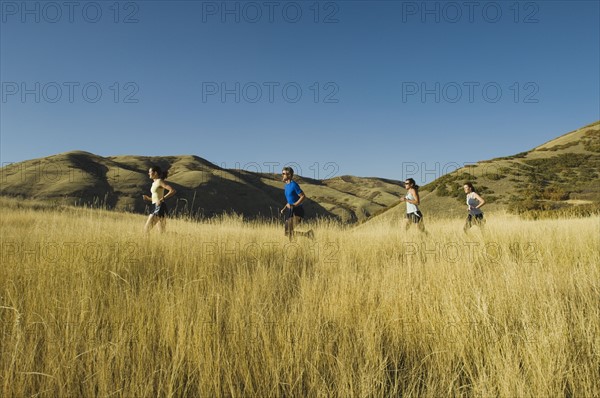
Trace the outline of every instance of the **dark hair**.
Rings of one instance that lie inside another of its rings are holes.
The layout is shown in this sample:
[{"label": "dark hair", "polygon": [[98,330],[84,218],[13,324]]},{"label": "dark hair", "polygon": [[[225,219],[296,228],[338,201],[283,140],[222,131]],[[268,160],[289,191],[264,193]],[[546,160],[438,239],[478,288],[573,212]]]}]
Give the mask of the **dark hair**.
[{"label": "dark hair", "polygon": [[470,182],[466,182],[462,185],[464,185],[468,186],[471,190],[471,192],[476,192],[476,191],[472,183]]},{"label": "dark hair", "polygon": [[[410,182],[410,183],[415,191],[418,191],[419,187],[415,182],[413,178],[409,178],[404,181],[406,181]],[[406,189],[406,185],[405,183],[405,187]]]},{"label": "dark hair", "polygon": [[162,171],[162,169],[158,166],[152,166],[151,165],[150,170],[157,173],[160,179],[166,179],[168,175],[168,171]]},{"label": "dark hair", "polygon": [[285,167],[281,170],[284,171],[285,171],[291,174],[289,175],[292,176],[294,175],[294,171],[293,168],[288,166],[289,167]]}]

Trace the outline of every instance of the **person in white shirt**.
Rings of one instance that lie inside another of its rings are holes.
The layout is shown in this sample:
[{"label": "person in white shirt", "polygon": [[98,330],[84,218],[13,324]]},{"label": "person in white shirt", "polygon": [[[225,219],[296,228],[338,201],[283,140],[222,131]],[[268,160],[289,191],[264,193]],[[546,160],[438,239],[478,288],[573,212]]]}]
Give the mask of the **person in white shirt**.
[{"label": "person in white shirt", "polygon": [[466,194],[466,201],[468,213],[465,224],[463,230],[466,232],[471,228],[473,223],[477,225],[481,228],[483,228],[485,221],[483,215],[483,213],[480,209],[486,202],[480,195],[476,193],[475,189],[472,183],[466,182],[463,186],[464,191]]},{"label": "person in white shirt", "polygon": [[[159,224],[159,230],[161,233],[165,232],[166,226],[166,221],[167,207],[165,200],[175,195],[176,190],[166,183],[167,172],[163,172],[158,166],[154,166],[149,169],[148,174],[153,181],[150,191],[151,191],[151,197],[143,194],[143,199],[146,201],[151,202],[150,210],[150,214],[145,225],[144,230],[147,234],[152,229],[154,225]],[[166,195],[164,193],[165,189],[168,191]]]},{"label": "person in white shirt", "polygon": [[420,200],[418,191],[419,187],[412,178],[409,178],[404,181],[404,185],[407,191],[407,194],[401,198],[401,202],[406,202],[406,223],[405,227],[407,231],[412,224],[416,224],[421,232],[425,232],[425,228],[423,222],[423,216],[421,212],[418,207]]}]

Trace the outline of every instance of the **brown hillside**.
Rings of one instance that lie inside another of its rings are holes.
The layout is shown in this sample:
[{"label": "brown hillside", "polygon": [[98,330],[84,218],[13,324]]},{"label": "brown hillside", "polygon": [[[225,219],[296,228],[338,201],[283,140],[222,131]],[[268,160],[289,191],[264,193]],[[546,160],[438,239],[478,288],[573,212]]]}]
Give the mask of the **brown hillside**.
[{"label": "brown hillside", "polygon": [[[284,205],[283,185],[279,175],[253,173],[242,170],[224,169],[199,157],[191,155],[157,157],[131,156],[101,157],[88,152],[74,151],[13,164],[2,168],[2,183],[0,187],[0,195],[21,197],[77,205],[86,205],[126,211],[144,212],[147,207],[141,196],[148,193],[151,183],[146,172],[151,165],[157,165],[169,171],[168,181],[177,189],[177,195],[169,201],[170,208],[174,213],[200,217],[206,217],[233,212],[252,218],[258,217],[267,218],[278,217],[278,210]],[[402,190],[401,182],[374,178],[344,177],[321,181],[300,177],[296,178],[309,198],[306,204],[308,217],[333,217],[345,222],[353,222],[364,219],[394,203]]]},{"label": "brown hillside", "polygon": [[[599,121],[563,135],[526,152],[485,161],[456,170],[437,179],[421,188],[421,208],[426,217],[465,217],[465,196],[462,186],[464,182],[471,181],[487,202],[484,208],[485,212],[494,212],[500,210],[537,217],[559,215],[586,215],[600,211],[600,121]],[[367,221],[393,219],[404,211],[404,206],[384,211]]]}]

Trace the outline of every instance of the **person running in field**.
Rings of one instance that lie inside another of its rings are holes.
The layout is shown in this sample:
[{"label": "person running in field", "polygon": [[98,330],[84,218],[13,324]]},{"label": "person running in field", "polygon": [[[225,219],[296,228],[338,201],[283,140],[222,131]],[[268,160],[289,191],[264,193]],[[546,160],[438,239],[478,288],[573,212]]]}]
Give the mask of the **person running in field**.
[{"label": "person running in field", "polygon": [[406,202],[406,223],[405,227],[407,231],[412,224],[417,224],[418,228],[421,232],[425,232],[425,228],[423,222],[423,216],[421,212],[418,207],[420,200],[418,191],[419,187],[412,178],[405,179],[404,185],[407,191],[407,194],[401,198],[401,202]]},{"label": "person running in field", "polygon": [[[167,172],[163,172],[158,166],[152,166],[147,173],[153,181],[150,191],[151,191],[151,197],[143,194],[143,199],[148,202],[151,202],[150,210],[150,214],[145,225],[144,230],[148,234],[155,224],[159,223],[159,230],[161,233],[165,232],[166,226],[167,205],[166,205],[165,200],[175,195],[176,190],[166,183]],[[168,191],[166,195],[164,193],[165,189]]]},{"label": "person running in field", "polygon": [[285,234],[291,241],[294,235],[309,237],[308,238],[315,238],[312,229],[306,232],[300,232],[294,231],[294,227],[300,224],[304,217],[304,213],[303,202],[307,199],[304,193],[301,189],[298,183],[293,180],[294,170],[290,167],[284,167],[282,171],[282,180],[285,184],[284,192],[287,202],[285,206],[281,210],[281,214],[285,214]]},{"label": "person running in field", "polygon": [[465,224],[463,230],[466,232],[471,228],[473,223],[477,224],[481,228],[483,228],[485,221],[483,216],[483,212],[479,209],[487,202],[478,194],[477,194],[473,185],[471,182],[466,182],[463,186],[464,191],[466,194],[466,200],[468,213]]}]

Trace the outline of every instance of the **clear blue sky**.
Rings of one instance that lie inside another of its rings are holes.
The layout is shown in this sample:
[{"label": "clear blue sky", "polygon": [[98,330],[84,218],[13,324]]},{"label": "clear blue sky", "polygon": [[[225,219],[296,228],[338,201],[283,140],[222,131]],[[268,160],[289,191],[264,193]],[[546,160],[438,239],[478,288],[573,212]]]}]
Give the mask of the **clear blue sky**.
[{"label": "clear blue sky", "polygon": [[307,176],[320,178],[345,174],[400,179],[412,176],[422,184],[455,167],[445,165],[462,164],[525,151],[559,135],[600,119],[600,14],[598,1],[476,1],[472,2],[400,1],[255,1],[145,1],[49,2],[0,2],[1,158],[3,164],[79,149],[102,155],[167,155],[194,154],[225,167],[267,171],[291,162]]}]

